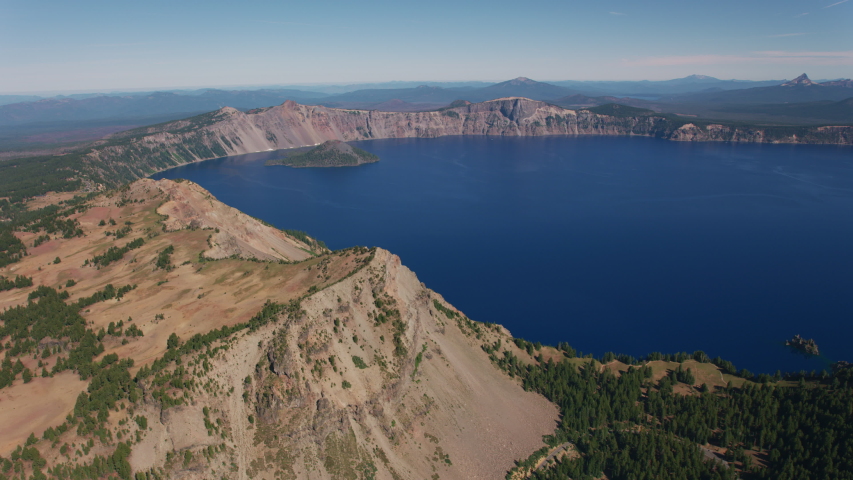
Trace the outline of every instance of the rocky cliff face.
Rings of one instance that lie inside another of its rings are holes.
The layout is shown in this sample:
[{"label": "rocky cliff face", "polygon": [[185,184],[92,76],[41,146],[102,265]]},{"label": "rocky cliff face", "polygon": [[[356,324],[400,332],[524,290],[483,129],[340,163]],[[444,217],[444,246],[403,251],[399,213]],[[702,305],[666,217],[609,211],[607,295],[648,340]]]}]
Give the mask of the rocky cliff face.
[{"label": "rocky cliff face", "polygon": [[716,124],[700,126],[689,123],[671,131],[666,138],[677,141],[714,141],[748,143],[777,143],[800,144],[830,144],[853,145],[853,127],[845,126],[795,127],[771,129],[755,127],[734,127]]},{"label": "rocky cliff face", "polygon": [[[541,446],[542,435],[553,433],[558,410],[541,396],[527,392],[492,365],[479,344],[501,340],[509,346],[511,338],[504,329],[447,318],[434,304],[446,305],[441,297],[425,288],[395,255],[378,249],[360,272],[304,300],[274,327],[259,330],[231,343],[228,353],[211,359],[212,368],[199,381],[215,386],[207,391],[197,391],[189,405],[165,409],[153,401],[138,410],[150,420],[151,431],[134,449],[130,460],[135,471],[165,468],[168,478],[221,478],[247,478],[390,479],[412,478],[501,479],[514,463]],[[199,459],[214,447],[211,461],[170,462],[172,457]],[[206,422],[222,427],[205,429]],[[210,435],[211,429],[226,435]]]},{"label": "rocky cliff face", "polygon": [[735,127],[719,125],[696,126],[661,116],[620,117],[597,114],[583,110],[575,111],[524,98],[505,98],[485,102],[426,112],[388,112],[340,109],[302,105],[290,101],[278,106],[246,112],[227,107],[209,114],[163,125],[138,129],[118,136],[93,148],[88,157],[91,171],[105,179],[131,180],[176,165],[224,156],[315,145],[331,140],[350,141],[389,138],[429,138],[451,135],[541,136],[546,135],[632,135],[653,136],[681,141],[710,141],[853,144],[853,127],[793,127],[789,129],[764,127]]},{"label": "rocky cliff face", "polygon": [[[120,478],[245,479],[501,479],[514,464],[543,446],[542,435],[554,433],[559,409],[494,366],[482,346],[498,345],[527,363],[537,362],[501,326],[470,321],[427,287],[389,251],[357,247],[333,252],[323,249],[308,255],[310,246],[225,206],[195,183],[145,179],[92,200],[90,207],[72,214],[84,234],[76,238],[53,238],[29,250],[29,255],[0,273],[32,277],[35,285],[63,285],[72,303],[103,289],[106,284],[135,286],[122,297],[98,301],[81,311],[90,333],[114,329],[116,319],[126,319],[123,327],[140,335],[102,334],[104,366],[120,359],[124,368],[104,382],[69,371],[17,381],[0,389],[0,455],[7,459],[32,433],[42,462],[17,460],[14,470],[27,479],[44,469],[56,478],[104,477],[120,471]],[[45,339],[46,355],[19,354],[25,369],[52,368],[75,346],[66,339]],[[119,396],[112,379],[124,376],[128,394],[90,418],[87,395],[108,391]],[[142,245],[98,269],[84,264],[85,260],[140,238]],[[28,305],[32,286],[2,292],[0,308]],[[121,225],[129,229],[122,239],[105,233]],[[223,252],[216,244],[233,238],[233,248]],[[30,247],[37,233],[19,232]],[[295,246],[304,258],[289,256]]]}]

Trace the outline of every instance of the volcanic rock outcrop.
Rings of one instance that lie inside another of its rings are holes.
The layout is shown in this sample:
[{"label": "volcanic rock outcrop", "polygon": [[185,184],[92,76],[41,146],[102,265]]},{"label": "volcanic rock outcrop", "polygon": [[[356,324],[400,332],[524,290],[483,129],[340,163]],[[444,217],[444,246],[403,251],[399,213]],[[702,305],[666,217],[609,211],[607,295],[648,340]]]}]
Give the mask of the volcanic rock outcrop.
[{"label": "volcanic rock outcrop", "polygon": [[614,116],[599,114],[586,110],[572,110],[529,99],[513,97],[422,112],[391,112],[342,109],[303,105],[288,101],[278,106],[244,112],[228,107],[203,115],[161,125],[137,129],[119,134],[95,146],[86,156],[90,171],[103,178],[131,180],[177,165],[225,156],[316,145],[331,140],[351,141],[390,138],[431,138],[449,135],[539,136],[552,135],[630,135],[651,136],[682,141],[710,141],[799,143],[853,144],[853,126],[805,127],[788,129],[710,124],[699,126],[663,115]]}]

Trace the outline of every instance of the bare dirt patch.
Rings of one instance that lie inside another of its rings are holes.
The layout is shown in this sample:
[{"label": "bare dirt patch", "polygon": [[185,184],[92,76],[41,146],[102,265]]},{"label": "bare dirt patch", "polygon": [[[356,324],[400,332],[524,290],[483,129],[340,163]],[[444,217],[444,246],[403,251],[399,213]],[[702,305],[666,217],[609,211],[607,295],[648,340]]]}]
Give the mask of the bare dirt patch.
[{"label": "bare dirt patch", "polygon": [[18,445],[23,443],[32,432],[39,438],[48,427],[55,426],[63,422],[65,417],[72,409],[79,393],[86,388],[87,382],[81,381],[76,373],[66,372],[50,378],[34,378],[30,383],[26,384],[19,380],[15,385],[0,390],[0,426],[0,455],[6,456]]},{"label": "bare dirt patch", "polygon": [[33,198],[27,202],[27,208],[30,210],[35,210],[46,206],[59,204],[60,202],[72,199],[78,192],[48,192],[47,194],[38,196]]}]

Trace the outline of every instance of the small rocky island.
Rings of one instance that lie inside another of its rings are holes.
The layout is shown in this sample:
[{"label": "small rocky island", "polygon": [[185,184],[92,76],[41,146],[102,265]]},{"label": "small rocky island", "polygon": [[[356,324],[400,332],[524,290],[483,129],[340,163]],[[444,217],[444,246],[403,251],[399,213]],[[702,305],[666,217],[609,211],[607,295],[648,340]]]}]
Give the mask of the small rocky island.
[{"label": "small rocky island", "polygon": [[299,168],[316,167],[336,167],[355,166],[379,161],[379,157],[368,152],[338,140],[330,140],[318,146],[294,149],[286,154],[283,158],[267,161],[265,165],[281,165]]},{"label": "small rocky island", "polygon": [[853,370],[853,363],[848,362],[843,360],[841,360],[832,364],[833,373],[834,372],[839,372],[843,370]]},{"label": "small rocky island", "polygon": [[817,345],[813,339],[804,339],[798,334],[791,339],[786,341],[785,344],[790,347],[805,354],[810,355],[819,355],[819,350]]}]

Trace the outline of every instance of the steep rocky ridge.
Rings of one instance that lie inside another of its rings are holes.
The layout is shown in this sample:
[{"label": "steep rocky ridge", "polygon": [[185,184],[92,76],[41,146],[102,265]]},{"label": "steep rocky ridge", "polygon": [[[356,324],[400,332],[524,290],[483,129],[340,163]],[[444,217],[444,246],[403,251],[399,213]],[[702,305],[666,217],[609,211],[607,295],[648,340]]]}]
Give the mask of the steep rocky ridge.
[{"label": "steep rocky ridge", "polygon": [[524,98],[505,98],[426,112],[388,112],[340,109],[301,105],[288,101],[279,106],[243,112],[228,107],[199,117],[125,132],[95,146],[87,156],[90,171],[107,183],[138,178],[172,166],[223,156],[315,145],[331,140],[349,141],[388,138],[430,138],[448,135],[495,135],[526,136],[559,135],[633,135],[652,136],[682,141],[709,141],[853,144],[853,127],[757,127],[708,124],[696,125],[687,136],[681,128],[687,121],[659,115],[622,116],[618,117],[594,113],[587,110],[571,110]]},{"label": "steep rocky ridge", "polygon": [[[265,225],[260,221],[215,200],[209,192],[192,182],[184,182],[158,181],[153,184],[167,195],[167,199],[156,211],[167,217],[162,221],[167,230],[173,231],[189,228],[213,229],[209,243],[211,248],[203,253],[207,258],[218,259],[234,256],[264,260],[300,261],[311,257],[313,245],[308,245],[288,235],[282,231]],[[145,187],[151,181],[146,179],[136,183],[135,188]]]},{"label": "steep rocky ridge", "polygon": [[[510,337],[500,327],[477,335],[449,320],[434,308],[433,300],[444,303],[441,297],[425,288],[395,255],[379,250],[359,273],[301,302],[302,309],[274,326],[235,341],[206,377],[218,388],[194,395],[193,405],[169,411],[152,404],[146,408],[155,433],[141,441],[130,460],[136,471],[167,465],[167,451],[201,451],[222,441],[204,430],[203,406],[214,412],[232,435],[226,442],[228,455],[238,468],[228,478],[427,478],[437,474],[442,478],[501,478],[515,459],[524,457],[541,445],[541,436],[553,432],[557,410],[542,398],[526,392],[492,366],[478,342]],[[222,474],[217,462],[170,465],[172,476],[184,478],[209,478]],[[397,309],[402,327],[397,341],[394,324],[375,321],[384,309],[375,306],[378,298]],[[220,392],[233,388],[236,393],[223,397]]]},{"label": "steep rocky ridge", "polygon": [[[62,289],[70,294],[69,303],[103,290],[107,285],[137,285],[124,299],[95,303],[81,313],[95,331],[131,317],[145,335],[124,343],[121,337],[106,336],[103,342],[107,352],[131,359],[141,366],[164,354],[166,338],[173,332],[183,338],[247,320],[259,310],[271,291],[283,302],[341,278],[354,267],[345,261],[328,264],[322,277],[305,270],[321,259],[306,252],[312,247],[227,206],[194,183],[144,179],[117,191],[95,198],[85,212],[73,214],[68,220],[78,222],[83,237],[54,238],[35,246],[36,232],[15,232],[28,247],[29,256],[0,270],[0,275],[33,277],[34,287],[1,292],[0,310],[28,304],[28,296],[39,284]],[[69,413],[79,392],[87,386],[77,375],[67,371],[48,377],[36,378],[30,383],[0,389],[0,455],[5,455],[32,432],[40,436],[46,428],[57,425]],[[67,339],[44,340],[38,349],[61,347],[62,352],[43,359],[21,358],[25,366],[38,373],[41,361],[50,370],[60,356],[67,356],[70,347]],[[114,246],[122,246],[139,237],[146,243],[127,253],[118,261],[96,268],[89,261]],[[154,267],[159,253],[170,246],[175,250],[167,267]],[[181,210],[168,217],[156,212],[175,203]],[[231,258],[270,258],[275,263],[260,263]],[[224,217],[227,226],[216,233],[216,219]],[[115,230],[127,228],[123,238],[116,238]],[[226,251],[215,244],[218,240],[231,246]],[[230,257],[219,261],[207,261],[219,257]],[[290,258],[286,247],[295,251]],[[5,346],[8,337],[0,339]]]},{"label": "steep rocky ridge", "polygon": [[[64,424],[68,429],[34,443],[50,477],[68,478],[73,468],[94,464],[129,442],[127,478],[146,472],[157,478],[319,478],[342,479],[500,478],[513,464],[542,446],[542,435],[554,432],[558,408],[497,369],[480,346],[498,341],[526,362],[534,361],[501,326],[471,322],[424,285],[390,252],[359,247],[335,252],[322,251],[297,262],[262,244],[285,241],[299,246],[298,240],[277,238],[276,230],[223,205],[194,183],[142,180],[93,200],[90,207],[73,215],[84,236],[52,239],[33,247],[37,232],[18,232],[31,254],[0,272],[33,277],[34,283],[68,291],[72,303],[110,285],[136,285],[121,298],[98,301],[81,311],[89,329],[99,330],[120,319],[140,330],[143,336],[103,335],[103,354],[133,360],[135,397],[121,399],[94,432],[82,430],[79,395],[89,383],[71,371],[16,382],[0,391],[0,455],[6,458],[33,433],[38,440],[50,429]],[[237,258],[207,259],[217,229],[243,242],[233,253],[250,259],[264,253],[281,261],[249,261]],[[45,339],[46,355],[21,355],[26,369],[51,368],[71,347],[66,339]],[[109,264],[96,268],[84,260],[137,238],[145,243]],[[25,304],[35,286],[2,292],[0,308]],[[221,328],[237,330],[214,338],[203,348],[176,351],[167,339],[176,334],[182,349]],[[172,246],[168,267],[157,267],[160,255]],[[129,231],[120,239],[110,232],[126,226]],[[32,463],[23,460],[24,476],[31,476]]]}]

